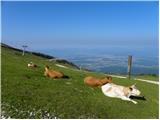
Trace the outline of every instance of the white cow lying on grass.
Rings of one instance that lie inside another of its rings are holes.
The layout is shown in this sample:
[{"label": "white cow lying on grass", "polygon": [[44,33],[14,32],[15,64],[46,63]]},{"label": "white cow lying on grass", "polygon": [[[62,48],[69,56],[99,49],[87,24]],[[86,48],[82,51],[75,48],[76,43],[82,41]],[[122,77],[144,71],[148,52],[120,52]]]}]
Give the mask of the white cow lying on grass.
[{"label": "white cow lying on grass", "polygon": [[106,84],[101,87],[102,91],[106,96],[120,98],[123,100],[130,101],[134,103],[135,104],[137,104],[137,102],[129,98],[132,94],[132,96],[136,96],[140,95],[140,91],[136,88],[135,84],[131,86],[127,87],[118,85],[112,83],[108,83]]}]

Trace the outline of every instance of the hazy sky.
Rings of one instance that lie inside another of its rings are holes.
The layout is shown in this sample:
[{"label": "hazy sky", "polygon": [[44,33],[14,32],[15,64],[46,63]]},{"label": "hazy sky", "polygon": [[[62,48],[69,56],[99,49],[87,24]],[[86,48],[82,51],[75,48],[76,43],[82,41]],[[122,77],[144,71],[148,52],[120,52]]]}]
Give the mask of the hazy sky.
[{"label": "hazy sky", "polygon": [[89,47],[102,46],[143,46],[152,46],[150,47],[158,46],[158,2],[58,2],[54,1],[50,2],[6,2],[2,1],[2,42],[10,44],[18,47],[24,44],[26,44],[32,48],[36,48],[39,49],[43,48],[62,47],[91,46]]}]

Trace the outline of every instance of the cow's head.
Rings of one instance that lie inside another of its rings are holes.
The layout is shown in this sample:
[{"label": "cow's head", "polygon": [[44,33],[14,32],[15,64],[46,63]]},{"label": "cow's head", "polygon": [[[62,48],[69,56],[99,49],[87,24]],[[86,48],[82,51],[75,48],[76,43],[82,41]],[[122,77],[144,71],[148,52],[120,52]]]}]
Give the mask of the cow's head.
[{"label": "cow's head", "polygon": [[45,71],[48,71],[49,70],[49,66],[47,65],[45,65]]},{"label": "cow's head", "polygon": [[111,82],[112,82],[112,77],[110,76],[106,76],[107,79]]},{"label": "cow's head", "polygon": [[104,85],[108,83],[111,83],[112,81],[112,77],[111,76],[107,76],[102,79],[101,80],[101,84]]},{"label": "cow's head", "polygon": [[131,92],[130,91],[130,95],[135,96],[141,95],[140,94],[141,92],[137,89],[136,84],[133,85],[129,87],[129,88]]}]

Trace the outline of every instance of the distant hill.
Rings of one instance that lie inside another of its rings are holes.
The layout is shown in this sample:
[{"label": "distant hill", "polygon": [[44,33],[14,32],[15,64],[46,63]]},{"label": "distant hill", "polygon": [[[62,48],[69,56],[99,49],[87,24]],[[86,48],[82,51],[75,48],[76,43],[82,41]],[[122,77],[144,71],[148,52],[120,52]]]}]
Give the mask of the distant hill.
[{"label": "distant hill", "polygon": [[[57,63],[61,63],[70,65],[75,68],[78,69],[80,69],[78,66],[73,63],[68,61],[64,59],[57,58],[50,55],[47,55],[42,53],[30,51],[25,51],[25,53],[28,53],[38,56],[45,58],[50,59],[49,61],[56,61]],[[11,49],[17,51],[22,52],[23,50],[16,48],[13,47],[4,43],[1,43],[1,45],[2,47]]]}]

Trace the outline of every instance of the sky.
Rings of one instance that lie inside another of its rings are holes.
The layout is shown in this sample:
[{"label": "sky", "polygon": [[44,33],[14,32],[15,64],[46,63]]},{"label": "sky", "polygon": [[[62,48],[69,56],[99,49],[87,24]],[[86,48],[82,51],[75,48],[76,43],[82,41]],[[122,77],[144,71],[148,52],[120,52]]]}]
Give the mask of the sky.
[{"label": "sky", "polygon": [[113,2],[109,1],[101,2],[76,2],[63,2],[65,1],[58,2],[54,1],[46,2],[12,2],[2,1],[2,14],[2,42],[17,47],[19,47],[24,44],[28,46],[33,49],[38,49],[49,48],[47,49],[66,47],[103,47],[119,46],[124,47],[141,47],[145,48],[154,47],[158,47],[158,1],[136,2]]}]

